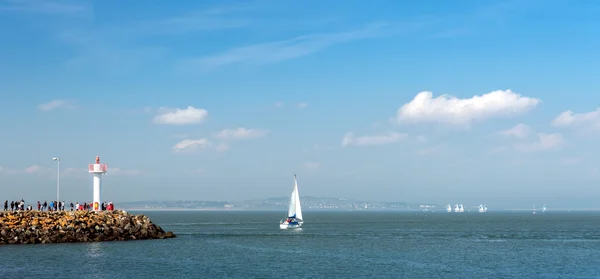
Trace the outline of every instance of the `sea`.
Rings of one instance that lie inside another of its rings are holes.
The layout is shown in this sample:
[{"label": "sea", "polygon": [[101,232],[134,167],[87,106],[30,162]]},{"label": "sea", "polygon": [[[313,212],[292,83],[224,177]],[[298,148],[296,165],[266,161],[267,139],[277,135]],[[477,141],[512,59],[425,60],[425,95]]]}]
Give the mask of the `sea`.
[{"label": "sea", "polygon": [[478,213],[350,211],[346,212],[304,211],[305,224],[302,230],[280,230],[279,223],[286,212],[228,211],[129,211],[136,214],[144,214],[165,230],[172,231],[179,237],[173,239],[93,243],[22,245],[0,245],[0,278],[600,278],[600,212],[573,211],[569,212],[550,211],[533,215],[531,211]]}]

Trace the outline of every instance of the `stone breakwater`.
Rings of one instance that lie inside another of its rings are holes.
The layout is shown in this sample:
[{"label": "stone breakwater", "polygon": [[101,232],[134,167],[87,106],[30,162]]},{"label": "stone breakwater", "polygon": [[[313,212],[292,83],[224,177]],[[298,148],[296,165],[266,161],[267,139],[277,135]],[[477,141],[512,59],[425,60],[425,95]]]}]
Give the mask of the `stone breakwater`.
[{"label": "stone breakwater", "polygon": [[25,211],[15,212],[0,212],[0,244],[27,244],[50,243],[95,242],[108,241],[117,241],[172,238],[177,237],[171,232],[166,232],[159,226],[152,223],[149,218],[143,215],[134,215],[121,210],[93,212],[88,211],[56,212]]}]

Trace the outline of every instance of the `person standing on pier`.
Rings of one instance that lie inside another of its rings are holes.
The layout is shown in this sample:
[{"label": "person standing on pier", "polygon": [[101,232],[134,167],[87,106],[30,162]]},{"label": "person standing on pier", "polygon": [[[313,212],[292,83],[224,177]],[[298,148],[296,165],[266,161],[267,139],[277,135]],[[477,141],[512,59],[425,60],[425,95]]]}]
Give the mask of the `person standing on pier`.
[{"label": "person standing on pier", "polygon": [[8,211],[8,200],[6,200],[4,204],[4,211]]}]

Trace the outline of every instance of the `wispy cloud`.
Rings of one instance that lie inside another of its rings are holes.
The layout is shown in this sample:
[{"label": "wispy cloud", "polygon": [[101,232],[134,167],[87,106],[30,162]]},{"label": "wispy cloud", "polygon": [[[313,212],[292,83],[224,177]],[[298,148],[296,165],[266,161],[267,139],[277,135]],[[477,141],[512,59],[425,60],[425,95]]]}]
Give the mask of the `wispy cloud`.
[{"label": "wispy cloud", "polygon": [[564,146],[566,142],[564,138],[561,134],[557,133],[548,134],[542,133],[537,133],[537,139],[531,142],[527,143],[521,143],[515,144],[514,148],[518,151],[525,152],[546,151],[556,149]]},{"label": "wispy cloud", "polygon": [[68,107],[72,107],[72,105],[70,101],[61,99],[57,99],[57,100],[50,101],[50,102],[38,105],[38,109],[42,111],[48,111],[60,108]]},{"label": "wispy cloud", "polygon": [[[147,63],[160,61],[167,50],[161,46],[150,46],[143,44],[135,43],[135,36],[125,36],[113,30],[99,30],[87,28],[69,27],[71,28],[54,30],[54,36],[60,42],[73,49],[72,56],[64,61],[64,66],[72,70],[90,69],[97,71],[107,71],[113,74],[120,74],[130,72]],[[74,22],[73,25],[78,26],[79,22]]]},{"label": "wispy cloud", "polygon": [[532,131],[530,127],[524,124],[518,124],[513,127],[509,129],[498,132],[501,136],[505,136],[514,137],[522,139],[526,138],[530,135]]},{"label": "wispy cloud", "polygon": [[50,168],[37,165],[32,165],[26,168],[22,169],[20,169],[8,168],[0,166],[0,174],[13,175],[49,175],[53,173],[53,170]]},{"label": "wispy cloud", "polygon": [[496,29],[512,19],[520,13],[523,14],[542,5],[546,6],[554,4],[547,1],[535,0],[504,0],[502,1],[483,1],[475,2],[475,6],[470,10],[454,14],[450,14],[442,16],[444,24],[437,33],[432,36],[436,38],[444,38],[471,35],[483,32],[492,32]]},{"label": "wispy cloud", "polygon": [[234,48],[219,54],[204,57],[188,59],[181,62],[186,66],[197,69],[201,71],[209,71],[217,68],[236,64],[247,63],[257,65],[276,63],[312,54],[325,49],[334,45],[366,39],[387,36],[402,30],[395,24],[371,24],[361,28],[344,32],[323,34],[310,34],[279,41],[268,42]]},{"label": "wispy cloud", "polygon": [[416,155],[423,156],[432,155],[441,153],[443,150],[443,146],[432,146],[434,147],[430,147],[417,150],[415,152]]},{"label": "wispy cloud", "polygon": [[261,138],[267,135],[269,132],[268,130],[260,129],[250,129],[239,127],[241,128],[229,129],[225,129],[213,134],[214,137],[223,140],[237,140],[254,139]]},{"label": "wispy cloud", "polygon": [[370,146],[385,145],[395,143],[400,141],[408,137],[408,135],[395,132],[390,132],[383,134],[367,136],[356,136],[351,132],[347,132],[344,136],[341,143],[341,147],[356,146]]},{"label": "wispy cloud", "polygon": [[246,14],[239,14],[236,12],[246,12],[254,8],[250,5],[232,5],[192,11],[183,14],[156,20],[150,20],[134,23],[122,31],[139,35],[169,35],[199,32],[217,30],[234,29],[246,27],[255,21]]},{"label": "wispy cloud", "polygon": [[321,165],[321,163],[319,162],[305,162],[304,165],[305,168],[310,169],[318,169]]},{"label": "wispy cloud", "polygon": [[146,66],[171,62],[167,58],[170,52],[169,40],[163,40],[159,43],[149,44],[146,37],[158,37],[194,34],[216,30],[227,30],[248,27],[254,20],[248,12],[255,8],[249,4],[230,4],[208,8],[192,9],[183,14],[165,15],[158,18],[149,18],[137,20],[130,20],[111,25],[82,24],[81,22],[73,22],[69,27],[57,26],[51,32],[61,42],[73,48],[73,56],[64,62],[67,68],[78,71],[85,69],[110,73],[112,75],[122,75],[131,73]]},{"label": "wispy cloud", "polygon": [[34,14],[51,15],[74,16],[78,16],[89,13],[91,10],[89,5],[85,5],[84,1],[63,1],[41,0],[4,0],[0,2],[0,13],[5,12],[25,13]]}]

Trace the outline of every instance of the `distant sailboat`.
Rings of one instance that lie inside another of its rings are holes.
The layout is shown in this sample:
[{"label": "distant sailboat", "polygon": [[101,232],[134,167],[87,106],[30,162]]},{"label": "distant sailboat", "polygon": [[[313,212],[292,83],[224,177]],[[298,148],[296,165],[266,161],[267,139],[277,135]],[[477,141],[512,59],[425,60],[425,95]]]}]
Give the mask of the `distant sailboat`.
[{"label": "distant sailboat", "polygon": [[487,205],[484,204],[484,212],[487,212],[488,208],[487,209]]},{"label": "distant sailboat", "polygon": [[536,207],[534,203],[533,215],[534,214],[536,214]]},{"label": "distant sailboat", "polygon": [[546,205],[543,205],[542,212],[546,212],[547,208]]},{"label": "distant sailboat", "polygon": [[459,212],[464,212],[464,209],[463,204],[460,204],[459,207]]},{"label": "distant sailboat", "polygon": [[460,209],[458,204],[455,204],[454,211],[455,212],[460,212]]},{"label": "distant sailboat", "polygon": [[296,175],[294,175],[294,187],[292,192],[290,198],[289,206],[286,220],[282,220],[280,224],[280,229],[290,229],[301,228],[303,224],[303,218],[302,214],[300,201],[299,196],[298,186],[297,182]]},{"label": "distant sailboat", "polygon": [[487,206],[482,204],[480,204],[478,208],[478,211],[482,213],[486,212],[487,210]]},{"label": "distant sailboat", "polygon": [[450,204],[447,204],[446,209],[447,212],[452,212],[452,208]]}]

